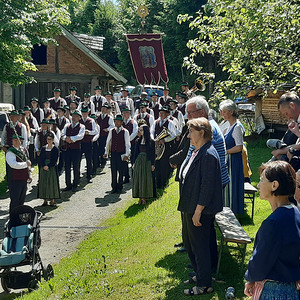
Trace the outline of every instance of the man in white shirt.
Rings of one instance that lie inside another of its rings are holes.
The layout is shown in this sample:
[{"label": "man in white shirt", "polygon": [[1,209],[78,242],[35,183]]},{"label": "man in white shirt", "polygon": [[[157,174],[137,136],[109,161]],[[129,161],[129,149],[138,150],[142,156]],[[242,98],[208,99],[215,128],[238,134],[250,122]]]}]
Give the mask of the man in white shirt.
[{"label": "man in white shirt", "polygon": [[101,95],[102,89],[98,84],[94,89],[95,93],[96,94],[91,96],[91,101],[94,103],[95,107],[95,114],[98,116],[100,114],[102,105],[103,105],[105,101],[106,101],[104,96]]},{"label": "man in white shirt", "polygon": [[111,159],[111,163],[112,189],[111,193],[121,193],[123,188],[123,179],[124,175],[125,165],[128,160],[130,153],[130,138],[129,133],[127,129],[123,128],[122,123],[123,125],[123,120],[122,115],[116,115],[114,120],[115,124],[115,127],[109,131],[108,138],[107,137],[105,152],[104,157],[107,158],[110,151]]},{"label": "man in white shirt", "polygon": [[94,103],[90,100],[90,93],[84,93],[84,101],[79,103],[78,108],[78,109],[80,112],[82,108],[88,108],[89,112],[89,114],[95,114],[95,107]]}]

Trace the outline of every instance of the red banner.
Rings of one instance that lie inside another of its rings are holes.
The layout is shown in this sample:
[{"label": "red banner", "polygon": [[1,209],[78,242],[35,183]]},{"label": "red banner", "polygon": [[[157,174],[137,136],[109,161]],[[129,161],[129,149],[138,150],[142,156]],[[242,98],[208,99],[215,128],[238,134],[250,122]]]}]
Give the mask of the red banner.
[{"label": "red banner", "polygon": [[127,34],[126,37],[129,47],[130,54],[137,81],[143,85],[146,83],[150,84],[154,82],[157,86],[162,79],[166,84],[169,80],[168,78],[164,56],[163,47],[162,45],[161,34]]}]

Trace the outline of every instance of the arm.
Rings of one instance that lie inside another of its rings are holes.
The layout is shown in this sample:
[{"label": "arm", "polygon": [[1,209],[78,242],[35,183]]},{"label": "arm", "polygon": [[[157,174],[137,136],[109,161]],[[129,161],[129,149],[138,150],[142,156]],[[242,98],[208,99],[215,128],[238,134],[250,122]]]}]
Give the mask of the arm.
[{"label": "arm", "polygon": [[57,148],[59,145],[59,140],[56,134],[52,131],[51,131],[54,135],[54,144]]},{"label": "arm", "polygon": [[95,121],[93,119],[92,122],[92,129],[93,130],[89,131],[89,135],[92,135],[93,136],[97,134],[97,130]]},{"label": "arm", "polygon": [[104,156],[107,157],[110,149],[112,136],[112,128],[109,132],[106,143],[105,152]]},{"label": "arm", "polygon": [[79,141],[83,139],[84,138],[85,130],[85,126],[81,124],[80,125],[80,130],[78,134],[79,135],[73,136],[70,137],[70,138],[72,141],[73,142]]},{"label": "arm", "polygon": [[16,157],[16,155],[10,151],[7,151],[6,156],[6,161],[9,166],[14,169],[23,169],[27,168],[28,165],[27,162],[17,162]]},{"label": "arm", "polygon": [[50,163],[48,165],[49,167],[53,167],[56,166],[59,154],[58,148],[57,147],[53,147],[53,149],[51,151],[51,156]]},{"label": "arm", "polygon": [[95,114],[95,105],[91,100],[91,114]]},{"label": "arm", "polygon": [[169,142],[173,140],[174,138],[175,140],[176,134],[176,130],[174,124],[170,119],[169,121],[168,129],[170,133],[170,135],[168,137],[164,138],[165,143],[166,142]]},{"label": "arm", "polygon": [[4,146],[6,145],[7,139],[7,134],[6,127],[9,125],[7,124],[6,124],[3,129],[1,137],[1,145]]},{"label": "arm", "polygon": [[27,148],[28,140],[28,133],[25,125],[23,123],[21,129],[21,134],[24,139],[22,145],[24,148]]},{"label": "arm", "polygon": [[131,141],[137,136],[138,130],[138,126],[136,121],[134,121],[133,124],[133,131],[131,135],[130,136],[130,141]]},{"label": "arm", "polygon": [[149,121],[150,129],[154,123],[154,118],[151,114],[149,118]]},{"label": "arm", "polygon": [[106,129],[110,130],[114,128],[114,122],[112,117],[109,117],[109,123],[108,121],[109,127]]},{"label": "arm", "polygon": [[128,158],[129,157],[131,148],[130,137],[128,130],[125,130],[124,136],[125,140],[125,150],[126,148],[125,152],[126,150],[125,156]]}]

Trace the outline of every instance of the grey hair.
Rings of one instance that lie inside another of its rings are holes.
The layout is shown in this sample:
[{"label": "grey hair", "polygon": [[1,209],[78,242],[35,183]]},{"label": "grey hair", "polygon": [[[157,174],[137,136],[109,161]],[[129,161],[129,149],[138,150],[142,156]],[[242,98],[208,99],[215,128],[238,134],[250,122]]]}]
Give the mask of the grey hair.
[{"label": "grey hair", "polygon": [[232,111],[234,112],[233,116],[236,116],[237,114],[238,107],[237,106],[232,100],[227,99],[227,100],[222,101],[219,106],[219,110],[222,110],[227,109],[228,111]]},{"label": "grey hair", "polygon": [[209,107],[208,103],[205,98],[206,97],[199,95],[201,96],[197,96],[193,97],[186,102],[186,107],[190,104],[195,104],[197,110],[199,110],[204,109],[204,110],[206,113],[207,116],[209,113]]}]

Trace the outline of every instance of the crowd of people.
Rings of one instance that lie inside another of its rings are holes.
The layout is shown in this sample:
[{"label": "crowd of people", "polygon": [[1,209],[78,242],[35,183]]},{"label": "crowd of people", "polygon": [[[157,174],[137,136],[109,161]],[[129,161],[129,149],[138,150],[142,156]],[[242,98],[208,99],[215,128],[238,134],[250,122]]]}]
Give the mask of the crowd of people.
[{"label": "crowd of people", "polygon": [[[23,110],[10,112],[10,123],[5,125],[2,136],[2,145],[6,153],[7,177],[11,201],[10,210],[24,203],[28,181],[31,181],[31,164],[37,164],[39,169],[38,188],[38,197],[44,200],[43,205],[55,206],[55,199],[59,199],[61,195],[59,176],[65,174],[65,191],[76,192],[80,182],[81,162],[84,154],[86,169],[86,182],[90,184],[98,169],[104,169],[110,158],[111,180],[111,194],[122,193],[124,185],[132,181],[132,196],[139,199],[139,204],[144,205],[148,199],[156,198],[158,189],[164,189],[176,168],[175,180],[179,182],[179,200],[178,209],[181,213],[183,249],[187,252],[194,272],[186,283],[195,283],[194,288],[183,290],[187,296],[212,293],[212,277],[217,267],[218,255],[216,234],[214,225],[215,215],[228,205],[236,215],[244,214],[244,181],[250,181],[251,172],[243,139],[245,131],[237,116],[237,105],[231,100],[221,101],[219,111],[223,120],[219,126],[204,96],[190,95],[187,84],[183,82],[181,91],[173,99],[169,94],[169,89],[165,87],[162,98],[153,92],[150,100],[146,92],[135,102],[129,97],[126,88],[122,88],[122,97],[116,102],[109,91],[102,96],[100,85],[95,87],[95,94],[85,93],[82,101],[76,94],[76,87],[72,87],[68,96],[62,99],[60,88],[54,88],[54,97],[40,101],[36,98],[31,99],[31,106],[25,106]],[[262,225],[258,233],[252,258],[245,276],[247,280],[245,295],[257,295],[260,289],[262,299],[271,299],[272,289],[298,295],[300,275],[299,265],[300,247],[300,215],[295,206],[290,204],[295,193],[296,168],[300,151],[299,129],[300,101],[297,95],[288,92],[281,97],[277,108],[289,118],[289,130],[280,143],[280,147],[272,152],[274,159],[281,159],[263,166],[259,186],[262,198],[269,201],[274,212]]]}]

